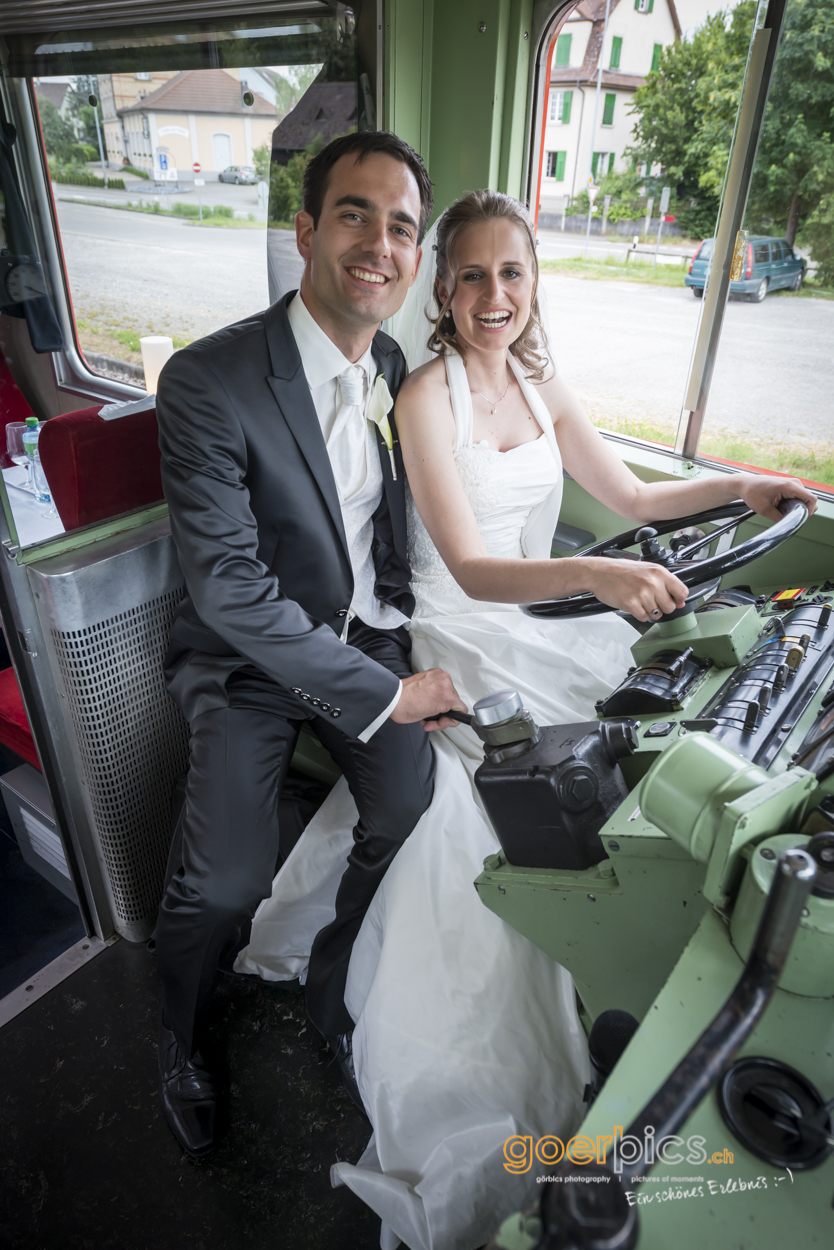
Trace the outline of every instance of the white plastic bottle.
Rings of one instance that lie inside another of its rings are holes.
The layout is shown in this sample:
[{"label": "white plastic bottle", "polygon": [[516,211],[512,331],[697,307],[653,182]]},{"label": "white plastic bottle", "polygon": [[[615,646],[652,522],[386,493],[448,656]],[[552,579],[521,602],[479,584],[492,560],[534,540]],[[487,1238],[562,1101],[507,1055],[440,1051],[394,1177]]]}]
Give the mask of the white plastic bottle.
[{"label": "white plastic bottle", "polygon": [[23,433],[23,445],[29,459],[31,475],[31,485],[36,498],[40,502],[51,503],[51,495],[38,452],[38,441],[41,426],[36,417],[28,417],[26,421],[26,428]]}]

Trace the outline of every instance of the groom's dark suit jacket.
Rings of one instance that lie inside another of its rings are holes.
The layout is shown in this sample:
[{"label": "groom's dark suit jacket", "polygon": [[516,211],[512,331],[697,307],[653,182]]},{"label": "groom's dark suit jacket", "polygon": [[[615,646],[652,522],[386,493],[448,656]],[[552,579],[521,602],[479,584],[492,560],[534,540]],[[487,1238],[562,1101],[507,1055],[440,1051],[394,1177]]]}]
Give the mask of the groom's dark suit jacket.
[{"label": "groom's dark suit jacket", "polygon": [[[189,718],[226,703],[225,682],[234,670],[252,663],[299,700],[299,718],[309,716],[313,698],[331,708],[320,711],[351,737],[360,734],[395,697],[399,681],[390,671],[339,640],[354,589],[338,495],[324,439],[287,315],[291,292],[266,311],[224,329],[174,354],[161,373],[157,396],[163,483],[172,530],[187,589],[174,623],[166,665],[169,687]],[[398,442],[394,442],[398,478],[393,478],[388,452],[378,435],[384,491],[373,521],[377,597],[410,616],[414,607],[406,549],[404,475]],[[403,355],[391,337],[378,332],[371,346],[378,370],[395,396],[406,372]]]}]

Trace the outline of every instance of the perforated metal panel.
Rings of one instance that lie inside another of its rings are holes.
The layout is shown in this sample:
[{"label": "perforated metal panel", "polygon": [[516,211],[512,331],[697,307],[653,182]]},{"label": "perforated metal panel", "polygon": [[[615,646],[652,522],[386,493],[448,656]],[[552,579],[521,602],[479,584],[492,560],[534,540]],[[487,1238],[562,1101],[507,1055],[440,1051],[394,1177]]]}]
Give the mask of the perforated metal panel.
[{"label": "perforated metal panel", "polygon": [[170,837],[170,798],[173,782],[187,767],[188,733],[186,724],[163,686],[162,660],[181,589],[177,589],[81,630],[51,630],[89,790],[89,798],[109,876],[118,918],[128,925],[154,913],[160,900]]},{"label": "perforated metal panel", "polygon": [[123,936],[140,941],[150,936],[161,896],[170,839],[170,804],[173,782],[187,769],[188,727],[165,688],[162,666],[168,635],[184,587],[170,536],[155,533],[143,542],[140,536],[122,540],[122,550],[90,548],[71,557],[57,557],[32,569],[31,576],[60,698],[68,738],[76,760],[88,816],[108,878],[114,925]]}]

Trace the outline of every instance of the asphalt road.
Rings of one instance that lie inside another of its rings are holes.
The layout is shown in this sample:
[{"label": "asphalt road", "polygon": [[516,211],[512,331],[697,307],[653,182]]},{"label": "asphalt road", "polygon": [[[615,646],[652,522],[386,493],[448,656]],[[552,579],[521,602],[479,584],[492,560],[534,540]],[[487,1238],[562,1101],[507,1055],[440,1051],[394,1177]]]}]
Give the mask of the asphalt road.
[{"label": "asphalt road", "polygon": [[[58,214],[75,308],[79,319],[94,318],[102,324],[193,339],[267,306],[266,230],[191,226],[184,221],[58,201]],[[673,428],[680,412],[701,303],[687,290],[613,281],[595,281],[548,274],[541,280],[548,302],[553,344],[559,370],[602,424],[607,416],[642,419]],[[737,431],[756,430],[779,438],[834,443],[834,302],[774,296],[759,304],[729,303],[706,420]],[[296,284],[301,268],[291,232],[273,234],[288,286]]]},{"label": "asphalt road", "polygon": [[[582,397],[598,422],[608,414],[675,425],[681,410],[701,304],[687,289],[580,279],[547,274],[541,279],[548,298],[552,342],[559,372]],[[705,430],[712,424],[739,431],[754,431],[778,438],[834,443],[834,301],[785,297],[777,294],[757,305],[734,300],[728,304],[707,411]]]}]

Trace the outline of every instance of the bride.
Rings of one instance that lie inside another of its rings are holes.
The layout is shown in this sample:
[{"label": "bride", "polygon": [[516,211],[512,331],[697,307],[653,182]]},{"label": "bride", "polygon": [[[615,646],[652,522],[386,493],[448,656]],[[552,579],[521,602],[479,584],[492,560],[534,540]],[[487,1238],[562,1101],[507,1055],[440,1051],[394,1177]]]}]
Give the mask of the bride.
[{"label": "bride", "polygon": [[[411,628],[414,671],[442,667],[467,705],[490,692],[513,687],[539,725],[592,720],[595,701],[619,683],[630,663],[635,630],[614,614],[575,622],[532,620],[516,605],[586,591],[643,622],[682,605],[688,589],[662,566],[593,558],[549,559],[561,499],[563,464],[578,483],[615,512],[638,522],[684,515],[738,498],[771,518],[780,499],[794,494],[814,508],[815,498],[797,482],[738,473],[703,482],[642,484],[590,423],[549,362],[537,308],[538,275],[532,226],[521,204],[497,192],[468,193],[444,213],[437,229],[435,304],[429,345],[436,358],[410,375],[399,395],[395,413],[409,484],[409,546],[416,606]],[[357,1084],[374,1133],[359,1162],[334,1165],[333,1184],[346,1184],[381,1216],[383,1250],[405,1243],[412,1250],[470,1250],[486,1242],[504,1217],[532,1201],[536,1171],[516,1176],[504,1169],[504,1142],[513,1135],[569,1137],[579,1125],[587,1070],[586,1043],[569,974],[483,906],[472,886],[486,857],[499,849],[473,783],[483,749],[471,729],[463,725],[433,734],[437,765],[434,800],[391,866],[370,907],[353,950],[347,986]],[[343,779],[308,826],[255,917],[249,944],[235,968],[273,980],[304,976],[312,938],[330,919],[357,812]]]}]

